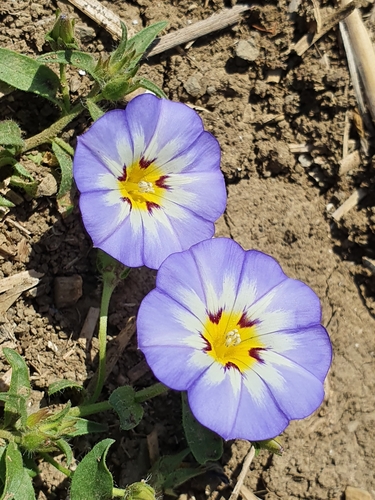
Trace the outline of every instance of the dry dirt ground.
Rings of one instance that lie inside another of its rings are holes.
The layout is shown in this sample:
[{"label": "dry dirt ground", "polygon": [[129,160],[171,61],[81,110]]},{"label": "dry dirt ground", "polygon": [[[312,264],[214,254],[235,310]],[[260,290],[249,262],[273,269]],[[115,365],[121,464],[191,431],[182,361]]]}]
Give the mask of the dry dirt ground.
[{"label": "dry dirt ground", "polygon": [[[365,489],[375,500],[375,347],[374,343],[375,275],[363,264],[375,258],[374,160],[360,152],[360,161],[348,170],[341,165],[342,156],[359,149],[360,132],[356,119],[356,105],[339,32],[336,27],[301,57],[289,52],[290,44],[316,28],[312,2],[275,0],[259,6],[241,23],[196,41],[189,49],[174,49],[146,61],[140,71],[162,87],[169,98],[195,105],[209,130],[218,138],[222,149],[222,168],[228,184],[228,209],[217,225],[217,234],[234,237],[243,247],[260,249],[276,257],[289,275],[309,283],[323,301],[323,319],[334,345],[334,361],[326,384],[326,398],[320,409],[307,420],[292,423],[283,436],[285,451],[281,458],[262,452],[252,463],[244,484],[261,499],[344,499],[347,486]],[[64,220],[57,210],[53,195],[20,202],[1,222],[0,246],[8,251],[0,255],[0,279],[30,268],[45,274],[37,293],[24,293],[0,320],[1,345],[13,347],[25,357],[31,371],[35,400],[41,400],[50,381],[63,377],[86,383],[96,369],[97,339],[88,347],[79,335],[89,307],[99,307],[100,285],[95,269],[95,253],[82,227],[78,210]],[[0,6],[0,45],[32,55],[45,51],[43,36],[52,23],[56,6],[76,17],[83,50],[104,55],[116,45],[109,34],[67,4],[50,0],[2,0]],[[107,460],[119,487],[145,476],[148,466],[146,436],[156,430],[161,453],[173,453],[184,447],[177,408],[178,394],[158,398],[146,408],[146,419],[132,432],[119,432],[116,420],[110,421],[111,434],[116,440]],[[133,0],[102,1],[135,29],[161,19],[169,22],[168,30],[179,29],[231,5],[223,0]],[[137,268],[117,290],[111,303],[109,333],[111,343],[135,313],[142,298],[154,285],[155,272]],[[229,498],[249,446],[246,442],[228,443],[221,463],[230,483],[220,485],[209,476],[178,488],[182,498]],[[16,92],[0,100],[0,118],[14,118],[29,137],[54,121],[56,111],[42,100]],[[139,389],[153,381],[133,338],[108,378],[104,396],[119,384],[133,383]],[[53,294],[56,277],[78,275],[83,279],[83,295],[73,307],[57,308]],[[63,477],[48,470],[38,484],[39,499],[66,499],[68,494]],[[336,223],[331,213],[359,187],[367,191],[363,200]],[[88,124],[88,116],[75,121],[63,136],[74,146],[76,137]],[[79,460],[94,442],[88,438],[73,442]],[[73,95],[77,98],[87,82],[75,72],[72,85]],[[237,56],[240,41],[249,42],[251,62]],[[362,7],[369,29],[373,28],[374,12],[372,3]],[[333,1],[321,0],[323,19],[335,9]],[[40,181],[52,172],[44,165],[34,174]],[[0,368],[4,373],[9,369],[2,358]]]}]

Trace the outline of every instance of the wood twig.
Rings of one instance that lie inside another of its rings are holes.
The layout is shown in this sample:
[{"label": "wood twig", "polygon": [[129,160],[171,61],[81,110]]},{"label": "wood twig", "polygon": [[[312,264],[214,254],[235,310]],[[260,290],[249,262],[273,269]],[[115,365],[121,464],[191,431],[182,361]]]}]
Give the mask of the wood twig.
[{"label": "wood twig", "polygon": [[[358,72],[365,91],[367,104],[374,123],[375,125],[375,52],[370,37],[361,17],[360,11],[356,8],[345,20],[340,27],[342,35],[344,30],[347,30],[348,38],[346,44],[343,36],[345,50],[348,55],[348,48],[350,45],[350,50],[356,69]],[[348,0],[342,0],[343,7],[348,6]]]},{"label": "wood twig", "polygon": [[335,221],[339,221],[347,212],[353,208],[366,196],[367,192],[365,189],[360,188],[356,190],[355,190],[349,198],[332,214],[333,219],[335,219]]},{"label": "wood twig", "polygon": [[[230,9],[226,9],[203,20],[158,38],[151,49],[147,54],[148,58],[171,49],[182,44],[184,44],[203,36],[228,27],[239,22],[245,13],[255,8],[250,5],[237,5]],[[69,0],[73,5],[105,29],[116,39],[120,39],[121,35],[120,18],[109,9],[105,7],[97,0]]]},{"label": "wood twig", "polygon": [[342,21],[352,13],[356,6],[355,0],[351,2],[344,6],[340,8],[325,20],[325,21],[319,32],[317,32],[314,34],[307,34],[302,37],[297,43],[291,45],[290,50],[294,50],[300,57],[313,45],[323,36],[327,33],[341,21]]},{"label": "wood twig", "polygon": [[252,461],[255,455],[255,449],[251,444],[251,447],[243,463],[241,471],[237,479],[237,482],[229,498],[229,500],[237,500],[238,497],[248,471]]}]

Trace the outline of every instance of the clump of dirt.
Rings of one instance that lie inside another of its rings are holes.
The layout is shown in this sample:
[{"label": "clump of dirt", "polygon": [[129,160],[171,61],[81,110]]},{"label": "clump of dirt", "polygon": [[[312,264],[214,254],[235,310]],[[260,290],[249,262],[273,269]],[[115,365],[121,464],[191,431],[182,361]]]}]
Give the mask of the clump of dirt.
[{"label": "clump of dirt", "polygon": [[[199,39],[189,48],[181,47],[145,61],[140,72],[163,88],[169,99],[184,101],[199,112],[207,128],[218,138],[222,149],[222,167],[228,186],[228,209],[217,225],[217,234],[234,238],[246,248],[259,249],[276,257],[289,275],[310,285],[322,299],[324,321],[334,345],[334,360],[326,387],[326,398],[320,409],[306,420],[292,423],[283,436],[285,451],[281,458],[263,452],[255,458],[243,484],[261,499],[342,499],[347,485],[364,488],[375,497],[375,455],[371,441],[375,417],[374,344],[375,276],[370,265],[375,256],[374,160],[360,152],[360,134],[355,120],[356,104],[338,31],[333,29],[299,58],[288,48],[316,24],[312,7],[301,5],[293,11],[291,2],[280,0],[264,6],[257,6],[238,24]],[[30,268],[44,274],[37,289],[23,294],[0,320],[1,345],[17,349],[30,367],[36,402],[43,399],[49,383],[63,377],[87,384],[97,367],[97,338],[88,343],[79,335],[90,308],[99,308],[101,287],[91,243],[82,226],[78,209],[64,219],[58,211],[53,196],[42,195],[31,200],[20,191],[21,203],[1,222],[0,249],[0,279]],[[162,454],[172,454],[185,446],[180,425],[179,394],[171,393],[148,404],[144,421],[132,432],[120,432],[114,416],[108,416],[112,436],[117,440],[107,459],[119,488],[144,477],[150,465],[146,437],[156,431]],[[34,56],[46,50],[44,34],[53,24],[56,6],[75,16],[83,49],[98,55],[106,55],[116,44],[109,35],[68,3],[36,0],[32,3],[7,0],[0,5],[0,45]],[[102,3],[121,16],[128,26],[137,27],[165,19],[169,22],[168,31],[177,30],[231,5],[223,1],[114,1]],[[113,344],[134,315],[144,295],[155,286],[155,272],[137,268],[115,292],[110,306],[109,345]],[[240,441],[227,444],[222,464],[228,483],[210,475],[180,487],[181,498],[229,498],[250,444]],[[55,121],[57,111],[39,98],[15,92],[0,99],[0,116],[15,119],[29,137]],[[133,336],[107,381],[104,397],[117,386],[129,383],[141,389],[153,380]],[[75,275],[82,277],[82,296],[74,306],[57,309],[54,296],[55,278]],[[42,482],[37,483],[38,499],[66,499],[68,494],[64,477],[45,465]],[[365,189],[362,201],[337,222],[330,216],[357,188]],[[88,126],[88,116],[82,116],[64,131],[63,138],[74,146],[76,137]],[[349,128],[347,153],[358,152],[360,160],[349,170],[342,169],[343,145],[347,123]],[[87,78],[71,72],[72,90],[77,99],[90,84]],[[99,437],[89,437],[73,442],[79,461]],[[40,181],[57,172],[44,164],[32,174]],[[251,49],[243,60],[238,45],[245,40]],[[329,1],[323,3],[325,13],[332,12],[335,4]],[[0,358],[0,369],[4,374],[9,368]]]}]

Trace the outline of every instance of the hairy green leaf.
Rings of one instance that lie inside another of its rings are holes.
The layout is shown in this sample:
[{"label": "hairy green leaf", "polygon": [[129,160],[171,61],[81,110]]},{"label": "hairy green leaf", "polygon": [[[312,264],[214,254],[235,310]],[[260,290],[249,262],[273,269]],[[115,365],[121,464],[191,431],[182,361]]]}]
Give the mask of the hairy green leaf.
[{"label": "hairy green leaf", "polygon": [[223,443],[222,438],[215,433],[200,424],[196,419],[192,413],[189,406],[186,391],[182,393],[182,408],[183,426],[187,442],[192,453],[197,462],[201,464],[205,464],[210,461],[215,461],[220,459],[223,453]]},{"label": "hairy green leaf", "polygon": [[68,466],[72,463],[73,457],[73,453],[71,448],[68,442],[63,439],[58,439],[55,443],[58,448],[63,452],[66,457],[66,461]]},{"label": "hairy green leaf", "polygon": [[70,430],[64,433],[64,437],[74,437],[94,433],[104,432],[108,431],[108,425],[100,423],[87,420],[82,418],[73,417],[69,417],[64,420],[64,424],[68,426],[71,423]]},{"label": "hairy green leaf", "polygon": [[37,94],[49,100],[58,105],[61,104],[55,96],[60,85],[59,79],[55,73],[49,68],[43,64],[29,57],[17,53],[5,48],[0,48],[0,80],[20,90]]},{"label": "hairy green leaf", "polygon": [[9,208],[15,207],[14,203],[13,203],[5,198],[1,195],[0,196],[0,206],[6,207]]},{"label": "hairy green leaf", "polygon": [[114,441],[113,439],[105,439],[94,446],[94,447],[83,459],[79,464],[73,475],[71,486],[70,495],[70,500],[108,500],[112,499],[113,481],[112,477],[105,463],[106,456],[109,448]]},{"label": "hairy green leaf", "polygon": [[137,78],[133,83],[129,91],[130,93],[138,88],[143,88],[153,93],[157,96],[161,98],[167,98],[166,94],[159,87],[149,80],[145,78]]},{"label": "hairy green leaf", "polygon": [[54,141],[52,141],[52,149],[59,163],[61,171],[61,179],[60,186],[59,190],[57,194],[57,198],[60,198],[66,194],[71,188],[73,180],[73,164],[71,156],[59,145]]},{"label": "hairy green leaf", "polygon": [[97,62],[94,57],[87,53],[74,50],[62,50],[60,51],[52,52],[39,56],[36,60],[40,63],[49,64],[53,63],[64,64],[69,64],[82,70],[86,71],[93,79],[98,80],[98,77],[95,71],[96,65],[97,67]]},{"label": "hairy green leaf", "polygon": [[84,390],[83,386],[79,383],[78,382],[65,379],[62,379],[57,381],[50,384],[48,388],[48,395],[51,396],[56,393],[65,390],[65,389],[72,388],[80,390]]},{"label": "hairy green leaf", "polygon": [[134,58],[132,60],[129,69],[137,64],[144,54],[147,49],[150,45],[155,39],[159,32],[163,30],[168,24],[165,20],[151,25],[147,27],[135,35],[128,41],[127,48],[129,50],[135,49],[136,53]]},{"label": "hairy green leaf", "polygon": [[5,454],[5,462],[6,472],[4,489],[0,500],[35,500],[35,495],[31,479],[27,471],[24,467],[23,462],[22,455],[15,443],[12,442],[8,444]]},{"label": "hairy green leaf", "polygon": [[14,350],[4,347],[3,352],[12,369],[12,375],[8,393],[10,397],[5,403],[4,412],[4,427],[6,428],[20,419],[22,427],[26,425],[27,415],[27,403],[30,393],[30,387],[29,372],[26,364],[23,358]]},{"label": "hairy green leaf", "polygon": [[130,430],[139,424],[143,416],[143,409],[141,405],[135,401],[135,396],[136,394],[133,388],[129,386],[122,386],[113,391],[109,398],[109,403],[117,413],[119,417],[121,430]]},{"label": "hairy green leaf", "polygon": [[121,39],[119,44],[115,51],[113,51],[110,57],[110,64],[115,64],[120,62],[124,55],[127,45],[127,29],[125,24],[121,21],[120,21],[122,33]]},{"label": "hairy green leaf", "polygon": [[99,118],[104,115],[104,111],[92,100],[88,98],[86,101],[86,104],[89,111],[91,117],[93,121],[95,121]]},{"label": "hairy green leaf", "polygon": [[0,145],[11,145],[23,147],[24,143],[21,136],[22,132],[19,126],[14,121],[10,120],[6,120],[4,121],[0,121]]}]

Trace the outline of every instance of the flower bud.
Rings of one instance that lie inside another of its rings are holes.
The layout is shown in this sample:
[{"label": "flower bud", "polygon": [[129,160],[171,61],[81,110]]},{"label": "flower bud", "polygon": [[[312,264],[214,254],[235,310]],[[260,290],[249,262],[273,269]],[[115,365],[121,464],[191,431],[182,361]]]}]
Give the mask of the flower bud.
[{"label": "flower bud", "polygon": [[77,49],[79,48],[75,40],[74,33],[74,27],[75,21],[70,19],[68,15],[60,13],[62,12],[58,10],[56,12],[56,21],[51,31],[46,34],[46,40],[50,43],[52,50]]},{"label": "flower bud", "polygon": [[155,492],[153,488],[145,482],[141,480],[141,482],[134,483],[126,488],[126,492],[124,496],[127,500],[155,500],[156,498]]}]

